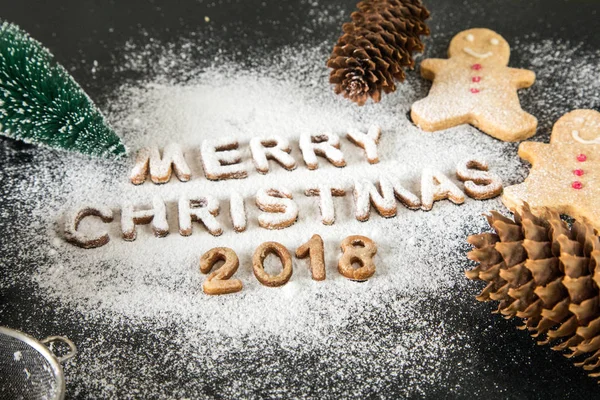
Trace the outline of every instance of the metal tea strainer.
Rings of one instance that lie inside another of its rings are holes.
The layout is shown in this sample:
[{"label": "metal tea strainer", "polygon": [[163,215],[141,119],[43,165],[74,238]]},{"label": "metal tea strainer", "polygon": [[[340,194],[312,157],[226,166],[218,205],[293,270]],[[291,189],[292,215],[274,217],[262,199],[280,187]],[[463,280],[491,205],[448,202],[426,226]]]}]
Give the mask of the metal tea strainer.
[{"label": "metal tea strainer", "polygon": [[[65,383],[61,364],[75,355],[77,351],[76,347],[69,339],[58,336],[52,336],[40,341],[21,332],[4,327],[0,327],[0,399],[45,400],[63,400],[65,391]],[[69,346],[69,352],[61,357],[56,356],[47,346],[54,342],[61,342]]]}]

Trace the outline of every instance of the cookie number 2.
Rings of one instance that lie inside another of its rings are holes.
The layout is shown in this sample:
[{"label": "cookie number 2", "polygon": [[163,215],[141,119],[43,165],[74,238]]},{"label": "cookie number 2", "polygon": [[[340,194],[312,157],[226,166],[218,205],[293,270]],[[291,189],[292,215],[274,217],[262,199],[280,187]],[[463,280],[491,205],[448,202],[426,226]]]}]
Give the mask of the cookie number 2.
[{"label": "cookie number 2", "polygon": [[[374,241],[366,237],[357,235],[350,236],[343,240],[340,247],[343,253],[338,263],[338,271],[344,276],[349,279],[359,281],[364,281],[371,277],[375,272],[376,267],[374,263],[373,258],[377,252],[377,247]],[[358,264],[358,268],[354,268],[354,263]]]},{"label": "cookie number 2", "polygon": [[241,291],[243,287],[242,282],[238,279],[230,279],[235,273],[239,266],[239,260],[237,254],[231,249],[223,247],[211,249],[200,258],[200,269],[202,273],[206,274],[210,272],[215,264],[220,261],[224,261],[224,264],[217,270],[213,272],[208,276],[203,285],[203,290],[206,294],[213,295],[217,295],[233,293]]}]

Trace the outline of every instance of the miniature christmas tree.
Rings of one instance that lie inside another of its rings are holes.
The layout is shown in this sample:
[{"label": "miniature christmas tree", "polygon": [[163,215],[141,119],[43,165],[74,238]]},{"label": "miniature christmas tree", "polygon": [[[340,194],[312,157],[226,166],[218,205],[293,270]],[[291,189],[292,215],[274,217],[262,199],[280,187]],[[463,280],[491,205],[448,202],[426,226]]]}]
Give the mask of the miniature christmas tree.
[{"label": "miniature christmas tree", "polygon": [[471,236],[468,241],[476,248],[469,253],[469,258],[480,264],[466,273],[468,278],[488,282],[487,286],[476,299],[483,301],[499,301],[498,312],[506,318],[518,317],[525,321],[521,328],[530,331],[540,345],[553,344],[552,350],[567,351],[566,357],[580,359],[575,364],[584,368],[592,377],[600,378],[600,265],[600,241],[593,227],[586,223],[576,222],[570,227],[557,213],[548,211],[545,217],[534,216],[526,204],[522,210],[515,212],[515,221],[494,212],[488,217],[488,222],[495,232]]},{"label": "miniature christmas tree", "polygon": [[429,29],[424,21],[429,17],[429,13],[419,0],[364,0],[357,5],[358,10],[351,15],[352,22],[343,25],[343,35],[339,38],[327,63],[332,69],[329,82],[335,84],[335,92],[361,105],[365,104],[369,97],[378,102],[381,97],[381,92],[390,93],[396,90],[395,81],[405,81],[404,67],[414,67],[413,52],[419,52],[425,49],[419,35],[429,35]]},{"label": "miniature christmas tree", "polygon": [[4,22],[0,26],[0,133],[9,137],[31,143],[80,152],[89,155],[117,156],[125,154],[126,150],[120,139],[107,123],[92,101],[62,66],[58,65],[50,52],[16,25]]}]

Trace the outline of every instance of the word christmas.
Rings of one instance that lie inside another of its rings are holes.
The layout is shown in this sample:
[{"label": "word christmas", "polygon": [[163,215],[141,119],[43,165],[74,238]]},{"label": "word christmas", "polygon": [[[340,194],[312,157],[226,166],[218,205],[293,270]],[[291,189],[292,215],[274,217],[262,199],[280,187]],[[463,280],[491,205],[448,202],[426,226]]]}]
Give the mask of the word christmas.
[{"label": "word christmas", "polygon": [[[346,188],[333,182],[305,188],[304,195],[317,197],[323,225],[332,225],[335,221],[334,196],[345,196],[348,192],[352,192],[355,207],[354,214],[358,221],[368,221],[372,205],[382,217],[390,218],[397,214],[397,200],[408,209],[431,210],[435,201],[447,199],[458,205],[465,201],[465,195],[478,200],[488,199],[499,195],[502,191],[502,182],[498,176],[488,171],[488,165],[484,160],[469,159],[459,162],[456,168],[456,177],[464,183],[464,191],[443,173],[431,168],[424,168],[421,175],[421,190],[420,197],[403,187],[398,180],[384,176],[380,178],[378,184],[365,180],[356,180],[352,188]],[[179,146],[174,144],[166,147],[161,155],[159,149],[144,149],[139,152],[130,178],[133,184],[143,184],[148,174],[154,183],[167,183],[173,172],[182,182],[191,179],[190,169]],[[275,185],[258,189],[254,199],[256,205],[261,212],[258,216],[258,226],[267,229],[283,229],[293,225],[299,216],[299,208],[291,191],[284,187]],[[219,200],[208,194],[197,194],[193,196],[182,195],[177,201],[178,231],[181,236],[192,236],[194,222],[201,223],[211,235],[218,236],[223,233],[223,225],[218,218],[221,204]],[[224,139],[205,141],[201,147],[202,162],[207,179],[239,179],[247,176],[236,141]],[[152,206],[127,204],[122,207],[120,213],[122,239],[129,241],[136,240],[136,225],[150,224],[156,237],[165,237],[170,231],[167,215],[167,206],[161,197],[155,196],[152,200]],[[86,206],[76,211],[67,218],[65,229],[65,238],[75,245],[86,248],[101,247],[109,242],[108,232],[87,233],[80,229],[81,222],[87,217],[96,216],[106,223],[113,222],[114,216],[112,208]],[[318,155],[340,168],[346,165],[343,154],[339,148],[339,136],[332,134],[304,135],[300,138],[300,145],[305,163],[309,169],[318,169]],[[289,141],[277,136],[265,138],[255,138],[250,141],[250,148],[256,169],[263,174],[269,171],[269,160],[274,160],[287,169],[296,168],[296,162],[290,155]],[[370,164],[379,163],[377,144],[380,136],[379,127],[371,127],[367,133],[353,132],[348,134],[348,138],[363,149]],[[245,198],[233,189],[229,197],[230,222],[236,232],[244,232],[248,226]]]}]

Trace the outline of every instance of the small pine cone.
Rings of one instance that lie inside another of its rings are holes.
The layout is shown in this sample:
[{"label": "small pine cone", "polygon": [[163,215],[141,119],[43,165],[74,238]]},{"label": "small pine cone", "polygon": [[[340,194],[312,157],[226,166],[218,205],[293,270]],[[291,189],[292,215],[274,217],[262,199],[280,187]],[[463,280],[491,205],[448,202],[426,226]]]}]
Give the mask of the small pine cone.
[{"label": "small pine cone", "polygon": [[381,92],[390,93],[396,90],[395,80],[402,82],[405,78],[404,67],[414,68],[413,52],[422,52],[424,47],[419,35],[429,35],[429,28],[424,22],[429,16],[429,11],[422,5],[421,0],[364,0],[357,5],[358,10],[351,15],[352,22],[343,25],[343,35],[339,38],[327,63],[328,67],[333,69],[330,75],[330,83],[335,84],[335,92],[361,105],[365,104],[370,96],[377,103],[381,98]]},{"label": "small pine cone", "polygon": [[571,227],[556,213],[546,210],[544,217],[536,217],[531,212],[527,204],[520,211],[516,212],[514,221],[493,211],[487,218],[495,233],[486,233],[472,236],[467,239],[475,248],[467,256],[480,264],[466,273],[468,278],[488,282],[487,286],[476,299],[483,301],[499,301],[498,312],[508,319],[514,317],[523,318],[524,324],[520,329],[528,329],[541,345],[553,343],[552,350],[567,351],[566,357],[582,357],[576,365],[583,367],[593,377],[600,377],[600,241],[593,227],[586,223],[574,222]]}]

